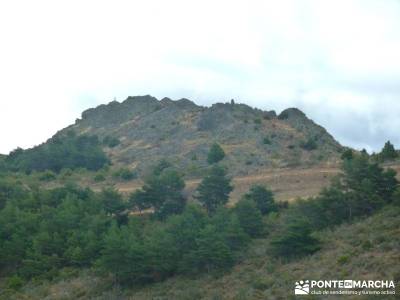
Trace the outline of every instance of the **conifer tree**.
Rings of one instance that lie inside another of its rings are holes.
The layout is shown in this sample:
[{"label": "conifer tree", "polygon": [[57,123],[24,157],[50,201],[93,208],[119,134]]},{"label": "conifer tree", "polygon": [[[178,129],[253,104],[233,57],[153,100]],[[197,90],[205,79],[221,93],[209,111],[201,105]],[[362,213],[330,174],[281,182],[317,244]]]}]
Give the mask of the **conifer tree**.
[{"label": "conifer tree", "polygon": [[207,160],[209,164],[213,164],[218,162],[222,160],[225,156],[225,154],[223,150],[219,144],[215,143],[211,146],[211,147],[208,154]]},{"label": "conifer tree", "polygon": [[244,231],[251,237],[257,237],[261,235],[263,231],[263,223],[262,216],[260,211],[257,207],[255,202],[252,200],[241,200],[236,204],[235,209],[236,214],[238,217],[239,222]]},{"label": "conifer tree", "polygon": [[211,169],[209,175],[205,176],[197,189],[198,194],[196,197],[199,201],[206,209],[209,214],[214,213],[218,207],[227,203],[229,198],[229,194],[233,189],[230,183],[231,180],[227,176],[226,170],[218,165],[214,165]]},{"label": "conifer tree", "polygon": [[264,215],[277,210],[278,209],[277,205],[274,200],[274,196],[272,192],[268,189],[263,186],[257,185],[255,185],[250,188],[249,192],[245,194],[243,198],[247,200],[253,200],[256,204],[258,208],[261,212]]},{"label": "conifer tree", "polygon": [[379,155],[380,160],[382,161],[393,160],[395,159],[399,156],[395,149],[393,145],[390,141],[387,141],[384,146],[380,154]]}]

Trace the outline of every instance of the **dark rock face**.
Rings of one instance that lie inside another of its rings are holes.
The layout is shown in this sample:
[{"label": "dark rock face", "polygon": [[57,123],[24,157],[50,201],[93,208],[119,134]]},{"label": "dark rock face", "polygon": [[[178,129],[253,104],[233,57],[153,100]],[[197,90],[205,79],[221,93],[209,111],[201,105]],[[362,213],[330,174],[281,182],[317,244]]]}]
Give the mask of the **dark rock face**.
[{"label": "dark rock face", "polygon": [[[299,166],[336,161],[342,148],[325,129],[317,125],[302,112],[295,108],[289,108],[277,116],[275,111],[264,111],[233,102],[215,104],[210,107],[199,106],[187,99],[173,100],[166,98],[159,100],[149,95],[129,97],[121,103],[115,101],[84,111],[81,120],[69,127],[74,129],[79,133],[97,134],[100,138],[107,136],[116,136],[122,143],[116,147],[107,150],[114,165],[130,166],[142,173],[158,160],[164,158],[176,165],[189,176],[200,176],[207,166],[206,157],[210,145],[215,142],[219,143],[227,154],[222,162],[228,166],[232,175],[246,174],[268,168],[291,166]],[[315,141],[315,147],[307,149],[301,146],[309,140]]]}]

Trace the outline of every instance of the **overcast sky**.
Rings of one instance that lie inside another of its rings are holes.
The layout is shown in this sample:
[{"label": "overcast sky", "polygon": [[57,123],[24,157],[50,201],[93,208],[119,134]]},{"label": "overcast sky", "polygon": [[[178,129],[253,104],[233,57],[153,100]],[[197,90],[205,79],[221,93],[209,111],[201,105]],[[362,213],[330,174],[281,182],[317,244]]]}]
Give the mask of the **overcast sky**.
[{"label": "overcast sky", "polygon": [[123,101],[127,96],[150,94],[159,98],[168,97],[173,99],[188,98],[204,106],[219,101],[227,102],[231,99],[264,109],[280,111],[288,107],[298,107],[318,123],[322,125],[344,145],[371,150],[379,150],[385,141],[389,139],[400,148],[400,0],[333,0],[211,1],[148,1],[72,1],[16,1],[0,1],[0,153],[7,153],[18,146],[25,148],[41,143],[60,129],[74,122],[83,110],[113,100]]}]

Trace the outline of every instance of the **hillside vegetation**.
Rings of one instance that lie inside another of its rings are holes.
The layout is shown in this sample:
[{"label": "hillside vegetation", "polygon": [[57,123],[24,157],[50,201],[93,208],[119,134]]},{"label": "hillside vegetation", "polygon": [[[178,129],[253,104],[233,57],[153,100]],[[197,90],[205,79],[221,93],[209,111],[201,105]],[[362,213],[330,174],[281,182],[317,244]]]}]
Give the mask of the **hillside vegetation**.
[{"label": "hillside vegetation", "polygon": [[[397,288],[400,284],[400,272],[398,266],[400,258],[399,251],[400,231],[399,207],[389,206],[371,217],[360,220],[352,224],[344,224],[332,230],[328,229],[315,234],[321,241],[322,246],[320,251],[313,255],[296,260],[287,262],[268,255],[269,240],[265,238],[258,239],[250,246],[245,258],[237,265],[220,277],[213,274],[204,274],[196,278],[192,278],[185,276],[177,276],[168,280],[143,287],[127,289],[114,284],[113,278],[99,277],[92,272],[86,271],[76,272],[64,271],[62,276],[56,281],[39,284],[29,284],[7,299],[105,299],[136,299],[140,300],[155,299],[172,299],[181,300],[204,299],[235,299],[239,300],[258,299],[299,299],[294,294],[294,283],[299,280],[306,279],[341,279],[354,278],[362,280],[369,280],[394,279]],[[371,299],[371,297],[346,296],[346,299]],[[316,296],[312,298],[303,296],[304,299],[325,299]],[[344,299],[339,296],[330,296],[330,299]],[[396,299],[394,296],[383,299]],[[399,288],[395,293],[400,293]]]},{"label": "hillside vegetation", "polygon": [[[367,267],[375,267],[373,274],[394,278],[398,275],[395,267],[381,268],[398,258],[398,218],[400,195],[394,171],[381,168],[365,154],[358,154],[343,159],[343,174],[316,198],[295,202],[290,205],[275,202],[272,193],[264,187],[255,186],[232,208],[225,208],[232,187],[224,167],[214,164],[197,189],[197,198],[200,205],[187,204],[181,192],[184,184],[178,172],[163,160],[155,167],[141,189],[124,200],[116,190],[107,189],[98,194],[72,186],[51,190],[29,189],[4,177],[1,184],[0,239],[1,269],[6,278],[1,281],[3,298],[44,297],[71,299],[96,297],[129,297],[149,299],[159,295],[161,299],[222,298],[254,299],[267,296],[284,298],[294,274],[324,276],[337,269],[320,267],[321,262],[333,259],[327,266],[340,265],[342,277],[359,275],[370,278],[372,272],[365,273]],[[353,255],[370,257],[369,251],[383,257],[383,265],[371,265],[369,260],[354,259]],[[358,237],[351,236],[351,241],[339,233],[367,226],[373,224],[369,232],[357,231]],[[125,213],[133,208],[140,209],[153,208],[154,214],[131,216]],[[304,264],[319,264],[314,271],[298,272]],[[343,246],[332,248],[331,243],[337,245],[342,240]],[[206,292],[205,286],[213,286],[212,290]],[[89,287],[75,288],[83,283]],[[384,229],[384,234],[375,231]],[[61,286],[65,289],[58,295]]]}]

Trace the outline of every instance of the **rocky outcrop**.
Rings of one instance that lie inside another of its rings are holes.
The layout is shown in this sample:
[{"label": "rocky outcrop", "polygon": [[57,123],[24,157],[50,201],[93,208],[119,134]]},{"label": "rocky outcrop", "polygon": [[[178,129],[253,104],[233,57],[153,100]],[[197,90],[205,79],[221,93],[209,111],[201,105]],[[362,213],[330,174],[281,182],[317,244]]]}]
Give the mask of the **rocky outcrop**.
[{"label": "rocky outcrop", "polygon": [[[120,103],[115,101],[84,111],[81,117],[71,128],[78,132],[95,134],[102,138],[109,136],[117,137],[121,141],[119,145],[107,151],[115,166],[124,165],[136,169],[139,173],[144,172],[157,160],[165,158],[177,166],[189,176],[200,176],[207,166],[206,157],[209,146],[217,141],[227,154],[222,163],[229,165],[230,173],[234,175],[246,174],[267,168],[286,167],[328,163],[338,160],[342,148],[324,128],[316,124],[297,108],[288,108],[277,116],[275,111],[265,111],[232,101],[228,103],[217,103],[209,107],[199,106],[187,99],[173,100],[165,97],[160,101],[150,95],[130,97]],[[313,147],[302,147],[312,139]]]}]

